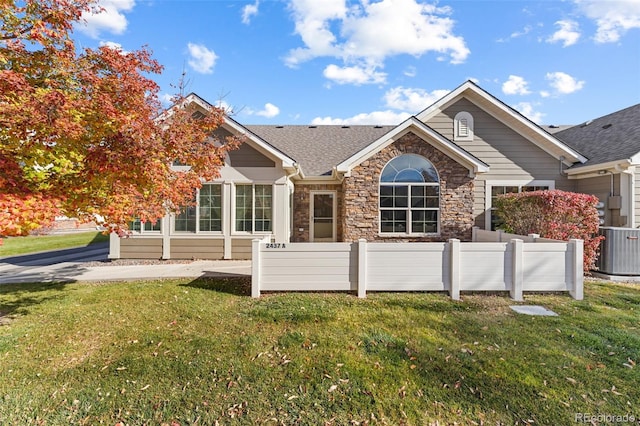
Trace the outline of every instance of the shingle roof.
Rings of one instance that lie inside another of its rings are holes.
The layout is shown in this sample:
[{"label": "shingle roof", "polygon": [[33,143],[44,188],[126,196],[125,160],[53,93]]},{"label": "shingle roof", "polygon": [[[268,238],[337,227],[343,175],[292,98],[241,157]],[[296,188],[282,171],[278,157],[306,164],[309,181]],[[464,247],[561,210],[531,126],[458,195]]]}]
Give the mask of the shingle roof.
[{"label": "shingle roof", "polygon": [[640,103],[613,113],[584,123],[559,132],[554,135],[565,143],[581,153],[589,159],[586,163],[575,165],[574,168],[620,160],[628,159],[640,152]]},{"label": "shingle roof", "polygon": [[350,126],[330,125],[287,125],[283,126],[263,125],[245,125],[246,128],[298,162],[306,176],[327,176],[331,174],[332,168],[362,149],[388,132],[396,126],[354,125]]}]

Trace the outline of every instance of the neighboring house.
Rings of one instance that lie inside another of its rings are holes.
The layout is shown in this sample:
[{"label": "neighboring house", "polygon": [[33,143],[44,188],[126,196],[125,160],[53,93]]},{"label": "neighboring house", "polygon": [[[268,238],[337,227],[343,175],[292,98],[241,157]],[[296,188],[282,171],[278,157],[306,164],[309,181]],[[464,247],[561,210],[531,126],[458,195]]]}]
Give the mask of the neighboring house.
[{"label": "neighboring house", "polygon": [[587,157],[588,161],[577,164],[567,170],[569,179],[575,180],[575,191],[597,195],[605,212],[603,225],[607,226],[635,228],[640,226],[640,118],[640,103],[602,117],[587,121],[585,123],[562,130],[554,134],[558,138]]},{"label": "neighboring house", "polygon": [[[598,168],[585,153],[590,151],[567,136],[572,129],[554,135],[537,125],[469,80],[420,113],[395,126],[242,125],[229,117],[218,131],[222,137],[227,134],[245,135],[245,141],[238,150],[230,152],[219,179],[205,183],[197,194],[198,205],[178,215],[169,215],[155,225],[136,223],[132,237],[122,239],[112,234],[110,257],[244,259],[251,257],[251,240],[268,235],[277,243],[323,241],[444,241],[450,238],[470,240],[473,225],[488,230],[494,226],[493,201],[498,194],[541,189],[558,189],[593,193],[609,201],[607,221],[623,215],[632,216],[633,205],[616,216],[608,194],[599,195],[604,177],[598,173],[615,169],[614,159],[606,159],[606,168]],[[210,105],[193,93],[188,99],[206,109]],[[632,192],[636,186],[634,177],[625,189]]]}]

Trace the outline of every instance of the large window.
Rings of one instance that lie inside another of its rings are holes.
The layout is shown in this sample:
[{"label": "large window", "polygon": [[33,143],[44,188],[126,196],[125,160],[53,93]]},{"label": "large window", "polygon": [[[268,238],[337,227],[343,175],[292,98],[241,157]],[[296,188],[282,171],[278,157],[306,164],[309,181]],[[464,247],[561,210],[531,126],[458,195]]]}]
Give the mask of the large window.
[{"label": "large window", "polygon": [[197,204],[182,209],[180,213],[175,216],[174,221],[174,230],[177,232],[220,232],[222,229],[222,205],[221,184],[204,184],[197,193]]},{"label": "large window", "polygon": [[420,155],[406,154],[395,158],[386,165],[381,174],[379,202],[380,216],[380,233],[406,234],[416,234],[437,233],[439,222],[439,178],[437,172],[431,163]]},{"label": "large window", "polygon": [[514,185],[506,185],[494,184],[490,185],[491,196],[489,209],[490,211],[490,229],[495,230],[502,224],[495,213],[495,201],[498,196],[509,193],[532,192],[530,191],[546,190],[550,189],[553,185],[549,183],[537,184],[533,182],[525,185],[512,184]]},{"label": "large window", "polygon": [[272,185],[266,185],[240,184],[235,186],[235,230],[241,232],[272,232]]}]

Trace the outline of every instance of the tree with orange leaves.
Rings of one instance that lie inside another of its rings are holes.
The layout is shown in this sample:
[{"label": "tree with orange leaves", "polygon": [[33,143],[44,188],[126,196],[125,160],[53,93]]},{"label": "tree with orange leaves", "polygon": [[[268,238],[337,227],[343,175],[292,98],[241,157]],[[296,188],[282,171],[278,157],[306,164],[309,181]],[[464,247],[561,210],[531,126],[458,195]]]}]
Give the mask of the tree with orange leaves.
[{"label": "tree with orange leaves", "polygon": [[[212,133],[224,121],[224,111],[213,107],[199,114],[178,94],[171,110],[163,112],[159,101],[157,84],[144,75],[161,73],[162,69],[146,47],[132,53],[107,47],[77,51],[71,35],[74,23],[81,21],[83,13],[96,11],[98,0],[0,0],[0,236],[24,235],[35,228],[49,224],[56,215],[62,214],[84,220],[93,220],[97,214],[116,232],[124,232],[128,221],[135,217],[145,221],[153,221],[192,202],[194,189],[217,176],[227,151],[236,147],[239,141],[233,138],[221,141],[213,139]],[[174,159],[191,166],[188,171],[174,171],[171,166]]]}]

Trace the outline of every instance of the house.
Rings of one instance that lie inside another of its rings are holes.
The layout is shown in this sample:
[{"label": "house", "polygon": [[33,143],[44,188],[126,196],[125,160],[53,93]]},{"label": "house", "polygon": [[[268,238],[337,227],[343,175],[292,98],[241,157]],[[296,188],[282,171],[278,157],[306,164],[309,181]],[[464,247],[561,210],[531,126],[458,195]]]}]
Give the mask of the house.
[{"label": "house", "polygon": [[[574,127],[555,134],[537,125],[472,82],[467,81],[422,112],[396,126],[242,125],[228,116],[218,135],[244,135],[245,141],[238,150],[230,152],[217,180],[205,183],[197,195],[198,205],[176,215],[168,215],[156,224],[133,224],[133,236],[126,238],[111,237],[110,258],[164,258],[245,259],[251,257],[251,241],[269,234],[276,243],[336,241],[444,241],[450,238],[470,240],[473,226],[491,230],[496,223],[492,205],[498,194],[543,189],[559,189],[597,194],[607,205],[605,220],[618,223],[624,218],[635,224],[635,189],[634,158],[616,150],[610,154],[622,154],[620,159],[607,156],[594,146],[586,146]],[[188,99],[206,110],[210,105],[193,93]],[[621,123],[636,122],[633,117],[619,116]],[[609,196],[623,192],[628,195],[617,200]],[[607,178],[616,187],[608,191]],[[619,126],[612,122],[612,134]]]}]

